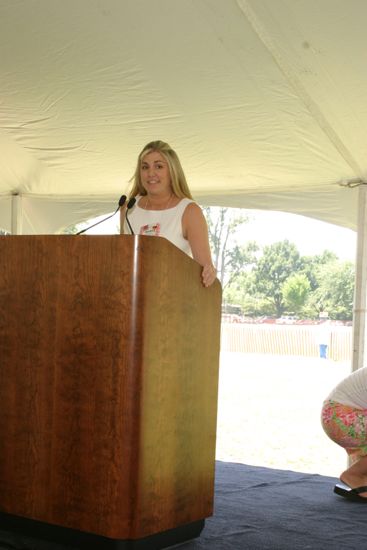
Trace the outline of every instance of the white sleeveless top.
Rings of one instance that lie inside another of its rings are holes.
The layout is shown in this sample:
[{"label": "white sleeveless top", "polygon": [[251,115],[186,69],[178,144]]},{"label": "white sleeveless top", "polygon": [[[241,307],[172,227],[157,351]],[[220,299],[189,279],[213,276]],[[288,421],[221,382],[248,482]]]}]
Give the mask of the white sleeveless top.
[{"label": "white sleeveless top", "polygon": [[[128,218],[133,230],[135,234],[164,237],[190,256],[192,256],[191,249],[188,241],[183,237],[182,228],[182,216],[188,204],[193,203],[193,200],[186,198],[181,199],[179,203],[174,207],[163,210],[146,210],[139,207],[139,203],[142,197],[138,196],[134,207],[128,213]],[[128,234],[132,233],[124,220],[124,233]]]},{"label": "white sleeveless top", "polygon": [[360,409],[367,409],[367,367],[364,367],[357,370],[348,376],[337,385],[329,394],[328,399],[330,399],[340,403],[346,405]]}]

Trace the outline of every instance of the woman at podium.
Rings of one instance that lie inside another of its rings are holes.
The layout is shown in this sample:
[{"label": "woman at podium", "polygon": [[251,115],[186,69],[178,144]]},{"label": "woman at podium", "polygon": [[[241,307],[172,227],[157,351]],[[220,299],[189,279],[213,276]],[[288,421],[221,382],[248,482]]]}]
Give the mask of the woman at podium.
[{"label": "woman at podium", "polygon": [[202,267],[202,279],[204,286],[209,287],[214,281],[217,274],[212,262],[209,243],[207,223],[200,207],[193,199],[190,191],[178,156],[174,150],[165,142],[159,140],[148,143],[139,154],[136,169],[132,180],[133,184],[127,205],[122,213],[124,222],[121,226],[122,233],[158,236],[163,236],[199,263]]}]

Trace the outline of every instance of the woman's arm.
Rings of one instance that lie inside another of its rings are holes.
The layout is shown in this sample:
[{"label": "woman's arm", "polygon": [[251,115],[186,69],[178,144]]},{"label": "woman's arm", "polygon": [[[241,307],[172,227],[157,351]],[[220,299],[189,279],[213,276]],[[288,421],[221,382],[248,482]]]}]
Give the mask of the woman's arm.
[{"label": "woman's arm", "polygon": [[202,278],[204,286],[208,287],[216,280],[216,270],[213,265],[210,250],[207,224],[201,208],[196,203],[190,203],[185,210],[182,219],[182,223],[183,235],[189,242],[194,259],[203,267],[202,274]]}]

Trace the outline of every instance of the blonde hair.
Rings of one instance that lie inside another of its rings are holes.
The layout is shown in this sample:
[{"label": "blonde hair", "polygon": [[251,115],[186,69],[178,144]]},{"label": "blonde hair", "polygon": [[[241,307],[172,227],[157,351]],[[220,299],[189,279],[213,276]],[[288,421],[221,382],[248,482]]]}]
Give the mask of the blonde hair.
[{"label": "blonde hair", "polygon": [[174,150],[165,142],[158,140],[147,143],[141,152],[138,157],[137,164],[134,175],[131,179],[133,183],[130,194],[130,198],[140,195],[146,195],[147,193],[142,184],[140,174],[140,170],[143,159],[148,153],[155,152],[159,152],[167,162],[170,174],[172,188],[173,192],[177,197],[193,199],[190,191],[178,156]]}]

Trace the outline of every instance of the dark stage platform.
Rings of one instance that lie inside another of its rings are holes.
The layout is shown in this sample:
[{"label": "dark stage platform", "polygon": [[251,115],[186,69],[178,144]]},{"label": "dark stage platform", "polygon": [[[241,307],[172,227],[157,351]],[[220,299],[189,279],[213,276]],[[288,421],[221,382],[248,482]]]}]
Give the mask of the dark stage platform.
[{"label": "dark stage platform", "polygon": [[[333,493],[335,478],[217,461],[216,480],[215,513],[213,517],[206,520],[205,527],[199,538],[175,547],[184,550],[324,550],[331,547],[340,550],[364,549],[366,545],[366,527],[367,505],[347,501]],[[72,547],[43,541],[2,530],[0,534],[0,550],[70,550]]]}]

